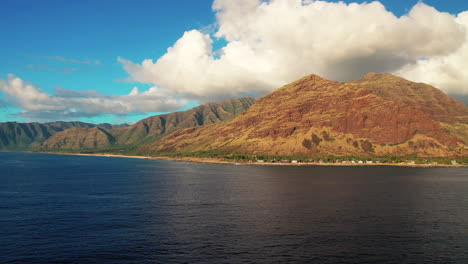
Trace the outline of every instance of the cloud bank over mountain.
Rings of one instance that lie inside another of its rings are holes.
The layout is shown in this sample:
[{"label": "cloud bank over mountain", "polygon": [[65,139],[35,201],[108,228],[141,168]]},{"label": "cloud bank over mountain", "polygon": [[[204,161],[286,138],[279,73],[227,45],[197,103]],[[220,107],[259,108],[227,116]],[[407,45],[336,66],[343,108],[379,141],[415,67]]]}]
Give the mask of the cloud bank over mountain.
[{"label": "cloud bank over mountain", "polygon": [[16,105],[24,110],[19,114],[29,120],[43,120],[72,119],[82,117],[91,117],[103,114],[110,114],[123,115],[132,113],[147,112],[174,111],[188,102],[182,100],[177,100],[170,96],[163,96],[156,88],[151,88],[147,91],[141,92],[136,87],[127,95],[105,95],[101,94],[96,91],[82,91],[78,92],[61,88],[56,88],[54,95],[47,94],[33,84],[23,80],[15,75],[9,74],[7,80],[0,79],[0,91],[6,94],[5,100],[9,103]]},{"label": "cloud bank over mountain", "polygon": [[[428,83],[460,98],[468,94],[468,30],[468,11],[455,15],[442,12],[421,2],[417,4],[405,15],[398,17],[388,11],[380,2],[362,3],[352,3],[305,0],[214,0],[212,7],[217,19],[211,27],[212,33],[195,29],[187,31],[159,58],[150,58],[138,63],[121,57],[117,59],[128,74],[128,81],[149,84],[151,88],[145,91],[135,88],[126,95],[108,95],[93,91],[75,91],[59,88],[53,93],[46,93],[36,86],[14,75],[0,80],[0,91],[5,94],[0,100],[0,105],[15,105],[23,110],[19,115],[29,120],[67,120],[98,116],[104,114],[126,115],[136,113],[167,112],[176,110],[189,103],[200,103],[244,96],[260,96],[312,72],[331,80],[344,81],[360,78],[368,72],[392,73],[411,80]],[[101,61],[89,60],[77,60],[54,56],[42,56],[43,59],[86,65],[101,65]],[[31,69],[39,71],[65,71],[44,66],[29,65]]]},{"label": "cloud bank over mountain", "polygon": [[449,93],[464,95],[468,95],[468,73],[466,69],[468,66],[468,12],[463,12],[458,15],[455,20],[458,23],[465,26],[465,38],[462,45],[457,49],[446,55],[433,56],[428,58],[424,58],[419,60],[415,63],[407,65],[395,73],[411,80],[429,83]]},{"label": "cloud bank over mountain", "polygon": [[[333,80],[344,81],[359,78],[369,71],[396,73],[411,80],[427,82],[451,93],[468,93],[468,73],[464,71],[468,49],[467,39],[468,25],[467,13],[462,13],[457,16],[441,12],[421,2],[413,7],[406,16],[397,17],[378,2],[358,4],[335,3],[323,1],[279,0],[264,1],[256,0],[214,0],[213,9],[216,13],[218,29],[213,37],[198,30],[187,31],[164,55],[155,61],[148,59],[138,63],[119,58],[132,80],[156,85],[169,93],[181,95],[190,99],[209,100],[237,96],[253,92],[263,94],[304,75],[314,73]],[[219,50],[213,50],[213,43],[216,38],[227,40],[227,45]]]}]

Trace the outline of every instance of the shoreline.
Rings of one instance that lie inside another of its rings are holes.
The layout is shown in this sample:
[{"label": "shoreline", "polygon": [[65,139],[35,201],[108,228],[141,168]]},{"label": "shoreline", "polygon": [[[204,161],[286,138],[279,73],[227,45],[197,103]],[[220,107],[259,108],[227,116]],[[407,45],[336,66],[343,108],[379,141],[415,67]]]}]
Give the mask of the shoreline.
[{"label": "shoreline", "polygon": [[468,167],[468,165],[459,164],[455,165],[451,164],[419,164],[397,163],[330,163],[308,162],[299,163],[265,162],[241,162],[229,161],[213,158],[184,157],[177,158],[173,157],[157,156],[140,156],[98,153],[90,153],[46,152],[30,152],[33,153],[41,153],[59,155],[89,156],[104,157],[130,158],[141,159],[165,160],[178,161],[182,161],[199,163],[216,164],[246,165],[276,166],[328,166],[349,167],[380,166],[403,167],[423,167],[428,168],[433,167],[444,168],[457,168]]}]

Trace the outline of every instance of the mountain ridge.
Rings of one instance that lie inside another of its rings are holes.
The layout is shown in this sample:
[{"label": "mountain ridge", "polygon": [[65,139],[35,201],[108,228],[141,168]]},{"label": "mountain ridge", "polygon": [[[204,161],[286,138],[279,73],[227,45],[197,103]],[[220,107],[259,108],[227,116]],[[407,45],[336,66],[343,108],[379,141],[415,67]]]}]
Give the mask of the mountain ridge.
[{"label": "mountain ridge", "polygon": [[[424,156],[439,156],[466,155],[466,140],[458,134],[463,134],[463,128],[457,129],[453,124],[466,124],[468,109],[459,102],[455,107],[461,107],[461,111],[437,111],[423,104],[420,98],[412,102],[404,100],[405,94],[400,99],[389,93],[376,94],[377,91],[391,88],[393,82],[385,81],[383,86],[379,80],[385,79],[398,80],[408,86],[410,92],[420,88],[425,94],[436,93],[432,102],[443,105],[447,102],[455,101],[429,85],[414,83],[392,75],[367,74],[362,80],[343,83],[327,80],[312,73],[261,98],[248,110],[230,121],[222,122],[212,125],[178,131],[160,140],[139,148],[139,151],[146,153],[214,151],[229,153],[247,153],[273,155],[358,155],[403,155],[418,154]],[[446,124],[459,133],[451,132],[441,124]]]},{"label": "mountain ridge", "polygon": [[423,157],[466,157],[468,152],[468,107],[448,96],[438,89],[427,84],[411,82],[400,77],[389,74],[368,73],[360,79],[343,83],[329,80],[314,74],[307,75],[264,96],[258,100],[249,97],[227,100],[220,103],[208,103],[183,111],[149,117],[139,121],[130,126],[117,128],[99,127],[80,127],[67,129],[54,134],[37,147],[42,151],[84,151],[88,152],[111,151],[130,151],[138,155],[160,155],[166,153],[188,153],[207,152],[255,155],[302,155],[306,156],[343,155],[372,156],[391,155],[402,156],[417,155]]},{"label": "mountain ridge", "polygon": [[[226,100],[220,103],[209,103],[198,106],[188,110],[153,116],[141,120],[130,126],[121,128],[107,129],[102,133],[107,133],[115,140],[111,141],[107,140],[101,134],[89,129],[75,130],[66,130],[56,134],[41,144],[40,149],[45,151],[64,150],[80,150],[85,145],[80,145],[80,141],[85,139],[94,144],[85,144],[87,150],[118,149],[123,148],[127,149],[156,140],[176,130],[210,124],[229,119],[248,109],[251,105],[255,103],[255,99],[250,97]],[[93,136],[98,138],[91,140]]]},{"label": "mountain ridge", "polygon": [[107,129],[129,126],[125,124],[117,125],[113,125],[106,123],[98,124],[94,124],[77,121],[73,121],[67,122],[63,121],[59,121],[44,123],[33,122],[27,123],[14,122],[6,122],[0,123],[0,150],[5,151],[18,151],[31,150],[37,147],[46,140],[56,133],[72,128],[88,128],[99,127]]},{"label": "mountain ridge", "polygon": [[428,114],[437,121],[444,122],[450,122],[459,121],[468,122],[468,108],[462,103],[448,96],[440,90],[427,84],[412,82],[400,77],[388,73],[382,74],[372,73],[366,74],[362,79],[346,82],[352,85],[354,84],[360,87],[366,88],[370,90],[380,97],[397,101],[407,104],[410,104]]}]

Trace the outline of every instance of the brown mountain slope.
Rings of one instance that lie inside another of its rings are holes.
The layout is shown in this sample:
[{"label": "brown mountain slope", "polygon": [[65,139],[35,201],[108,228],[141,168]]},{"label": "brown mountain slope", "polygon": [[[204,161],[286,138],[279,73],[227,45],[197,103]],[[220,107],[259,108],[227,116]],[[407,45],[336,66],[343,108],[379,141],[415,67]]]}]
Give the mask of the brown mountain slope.
[{"label": "brown mountain slope", "polygon": [[71,128],[55,134],[42,144],[43,149],[62,149],[65,145],[67,150],[85,150],[94,149],[98,147],[110,147],[116,140],[105,130],[101,128],[93,127],[95,128]]},{"label": "brown mountain slope", "polygon": [[148,142],[169,134],[177,130],[216,123],[216,122],[230,119],[242,112],[246,110],[255,103],[255,99],[250,97],[227,100],[220,103],[209,103],[184,111],[161,115],[153,116],[142,120],[129,127],[111,130],[111,132],[117,139],[118,144],[125,145],[139,143],[142,141]]},{"label": "brown mountain slope", "polygon": [[[285,86],[262,98],[247,111],[232,120],[212,125],[178,131],[152,144],[141,147],[139,150],[143,152],[192,152],[209,150],[232,153],[283,155],[301,154],[310,156],[327,154],[344,155],[366,155],[371,154],[382,155],[386,154],[405,155],[417,153],[423,156],[439,156],[466,155],[466,149],[462,141],[451,134],[418,105],[408,103],[404,100],[396,100],[388,96],[379,96],[372,90],[354,83],[340,83],[327,80],[315,75],[310,75]],[[453,118],[449,111],[447,119]],[[430,88],[425,86],[421,89]]]},{"label": "brown mountain slope", "polygon": [[408,104],[430,115],[435,120],[440,122],[449,123],[459,122],[468,123],[468,108],[463,104],[448,96],[440,90],[424,83],[415,83],[399,77],[389,74],[382,74],[370,73],[359,80],[348,82],[348,84],[354,85],[371,90],[377,96],[387,99]]},{"label": "brown mountain slope", "polygon": [[[243,98],[229,100],[219,103],[208,103],[185,111],[153,116],[142,120],[131,126],[104,130],[101,131],[107,133],[112,140],[104,140],[101,134],[91,129],[85,129],[70,131],[64,131],[57,134],[42,144],[41,150],[51,151],[58,150],[77,150],[76,146],[79,146],[81,141],[85,138],[96,143],[92,149],[96,150],[126,148],[132,148],[146,142],[151,142],[180,129],[193,127],[216,123],[216,122],[230,119],[249,108],[255,102],[255,98],[247,97]],[[92,137],[100,137],[94,139]]]}]

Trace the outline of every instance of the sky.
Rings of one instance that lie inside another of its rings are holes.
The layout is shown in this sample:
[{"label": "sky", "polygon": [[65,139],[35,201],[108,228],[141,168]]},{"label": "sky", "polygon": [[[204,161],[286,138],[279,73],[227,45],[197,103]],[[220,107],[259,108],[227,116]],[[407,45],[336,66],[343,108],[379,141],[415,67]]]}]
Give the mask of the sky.
[{"label": "sky", "polygon": [[468,1],[457,0],[359,1],[266,0],[196,0],[162,1],[154,0],[114,1],[94,0],[73,1],[55,0],[0,0],[2,37],[0,48],[0,121],[43,122],[62,120],[77,120],[96,123],[132,123],[151,115],[187,109],[203,103],[245,96],[261,96],[305,75],[314,73],[331,80],[346,81],[359,78],[368,72],[388,72],[415,81],[428,83],[455,97],[466,98],[468,91],[468,14]]}]

